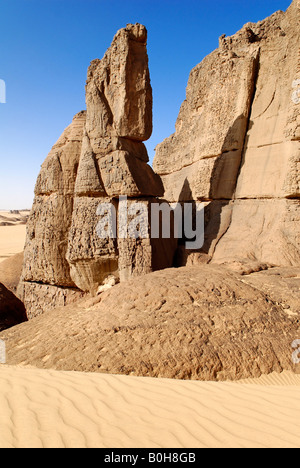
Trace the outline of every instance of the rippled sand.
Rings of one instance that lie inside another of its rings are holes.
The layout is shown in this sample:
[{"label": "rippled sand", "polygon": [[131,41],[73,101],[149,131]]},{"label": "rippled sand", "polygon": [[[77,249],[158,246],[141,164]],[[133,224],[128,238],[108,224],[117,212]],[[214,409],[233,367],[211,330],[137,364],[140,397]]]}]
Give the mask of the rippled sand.
[{"label": "rippled sand", "polygon": [[300,447],[300,376],[288,373],[273,375],[245,383],[223,383],[167,380],[97,374],[88,374],[15,367],[1,365],[0,370],[0,410],[1,414],[0,437],[0,447],[65,447],[136,448],[253,447]]}]

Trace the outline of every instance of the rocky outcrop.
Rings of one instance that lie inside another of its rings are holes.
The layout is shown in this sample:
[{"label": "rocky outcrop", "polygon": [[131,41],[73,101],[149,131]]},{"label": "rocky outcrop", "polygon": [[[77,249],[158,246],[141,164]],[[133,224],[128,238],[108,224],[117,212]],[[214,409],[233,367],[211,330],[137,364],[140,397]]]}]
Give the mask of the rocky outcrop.
[{"label": "rocky outcrop", "polygon": [[[28,223],[22,282],[19,288],[19,293],[29,309],[29,317],[38,315],[44,310],[74,299],[78,290],[95,294],[107,276],[113,275],[121,281],[133,276],[172,266],[176,242],[161,243],[150,240],[150,217],[147,221],[147,230],[145,240],[119,237],[117,232],[109,237],[100,236],[97,227],[108,206],[113,208],[118,225],[120,218],[119,197],[128,197],[130,203],[139,202],[149,206],[163,195],[163,186],[160,178],[148,164],[148,154],[143,142],[152,135],[152,91],[148,66],[147,43],[147,32],[144,26],[137,24],[128,26],[117,33],[110,47],[102,60],[94,60],[89,67],[86,88],[86,99],[87,111],[78,114],[53,148],[43,165],[36,184],[34,206]],[[45,305],[38,300],[45,296]]]},{"label": "rocky outcrop", "polygon": [[63,287],[70,287],[75,286],[70,277],[69,266],[66,258],[68,234],[70,228],[73,208],[75,184],[80,157],[83,133],[87,113],[83,112],[75,116],[72,123],[64,132],[52,149],[42,166],[35,188],[35,198],[31,214],[27,224],[27,237],[26,241],[23,271],[23,280],[27,282],[35,282]]},{"label": "rocky outcrop", "polygon": [[10,291],[2,284],[0,282],[0,332],[7,329],[19,324],[27,321],[27,317],[25,308],[22,302]]},{"label": "rocky outcrop", "polygon": [[8,330],[0,334],[10,351],[8,358],[8,365],[24,364],[42,368],[170,378],[208,380],[237,380],[285,370],[296,371],[297,366],[292,363],[292,343],[299,335],[300,276],[299,271],[264,271],[246,276],[231,272],[223,266],[205,265],[201,267],[188,267],[161,271],[130,280],[103,293],[94,305],[85,299],[74,305],[53,311],[12,330]]},{"label": "rocky outcrop", "polygon": [[18,288],[18,297],[20,297],[26,309],[28,320],[35,318],[47,311],[47,312],[55,309],[59,307],[64,307],[70,304],[74,304],[84,297],[84,293],[76,288],[68,288],[50,285],[34,282],[29,282],[21,281]]},{"label": "rocky outcrop", "polygon": [[[173,201],[188,201],[191,194],[194,199],[231,199],[240,165],[243,148],[255,86],[255,82],[258,70],[258,49],[254,46],[249,49],[247,47],[239,57],[228,59],[218,50],[211,55],[192,71],[187,89],[187,99],[182,105],[176,125],[176,133],[157,147],[154,168],[162,177],[165,187],[165,197]],[[190,193],[183,189],[188,181]]]},{"label": "rocky outcrop", "polygon": [[22,275],[18,290],[18,295],[26,305],[28,318],[32,318],[37,315],[61,302],[57,298],[73,295],[76,287],[70,276],[70,270],[66,257],[68,242],[68,235],[71,223],[74,200],[75,185],[81,150],[84,126],[86,119],[86,112],[81,112],[74,117],[71,124],[64,132],[52,149],[42,166],[35,188],[35,197],[32,210],[27,225],[27,232]]},{"label": "rocky outcrop", "polygon": [[[148,164],[148,156],[143,142],[150,136],[152,128],[152,96],[149,76],[145,27],[129,25],[118,33],[103,60],[93,61],[89,69],[86,91],[87,112],[77,116],[44,163],[37,184],[35,202],[28,229],[22,287],[24,300],[30,317],[42,315],[22,326],[0,333],[9,348],[8,364],[25,364],[45,368],[173,378],[211,380],[237,380],[285,370],[296,370],[292,360],[293,344],[299,333],[300,250],[299,159],[299,11],[295,0],[286,13],[280,12],[257,24],[248,24],[233,37],[220,37],[220,47],[192,71],[187,90],[187,98],[182,106],[174,135],[158,146],[155,161],[156,175]],[[182,245],[177,249],[176,266],[190,265],[184,268],[161,270],[172,265],[176,242],[171,239],[154,239],[150,230],[152,208],[164,197],[169,202],[203,202],[205,206],[205,240],[201,251],[190,252]],[[115,221],[108,237],[99,235],[104,226],[103,218]],[[144,230],[143,239],[126,235],[142,226]],[[78,300],[87,290],[96,297]],[[50,314],[42,314],[43,310],[56,307]],[[80,129],[78,140],[71,137]],[[132,223],[137,213],[139,222]]]},{"label": "rocky outcrop", "polygon": [[[118,221],[120,208],[119,197],[130,197],[129,203],[141,202],[141,197],[149,199],[149,204],[163,194],[163,187],[160,179],[148,164],[148,155],[143,141],[148,139],[152,132],[152,91],[148,66],[147,43],[147,31],[143,25],[130,25],[118,32],[103,59],[93,61],[88,71],[86,90],[87,118],[75,190],[75,202],[69,235],[67,259],[69,263],[72,280],[80,289],[94,293],[110,273],[123,280],[131,276],[148,273],[156,269],[157,257],[161,257],[162,248],[156,249],[150,239],[144,240],[121,238],[117,232],[114,238],[99,238],[96,229],[102,207],[113,205]],[[161,263],[162,268],[172,266],[174,247],[172,243],[167,249],[171,252],[166,263]],[[147,243],[147,249],[141,254],[141,245]],[[150,232],[150,219],[148,223]]]},{"label": "rocky outcrop", "polygon": [[165,190],[164,197],[170,201],[189,201],[194,200],[206,202],[206,237],[201,261],[223,262],[235,258],[245,258],[278,265],[300,265],[299,201],[299,163],[300,159],[299,138],[300,118],[298,92],[300,88],[299,47],[299,11],[298,2],[294,0],[287,12],[278,12],[258,24],[249,23],[233,37],[221,36],[219,47],[192,71],[189,80],[186,99],[181,108],[174,134],[157,147],[154,169],[162,178]]},{"label": "rocky outcrop", "polygon": [[[299,8],[295,0],[287,12],[278,12],[262,22],[247,24],[233,37],[221,36],[219,47],[191,72],[186,96],[177,121],[175,134],[158,146],[154,163],[156,174],[148,164],[148,154],[143,142],[150,137],[152,130],[152,92],[148,65],[146,28],[141,25],[129,25],[118,32],[102,60],[94,60],[89,67],[86,86],[87,112],[79,113],[54,147],[43,165],[36,186],[36,196],[28,227],[21,291],[26,304],[31,293],[36,299],[43,294],[51,298],[46,307],[66,301],[81,291],[96,294],[100,285],[111,275],[121,281],[175,265],[235,262],[288,266],[299,265],[300,258],[299,215],[299,72]],[[174,264],[174,254],[177,244],[175,239],[153,239],[151,235],[151,209],[159,200],[170,202],[203,202],[205,206],[205,241],[200,252],[188,252],[181,246]],[[142,239],[124,234],[124,205],[127,209],[125,223],[126,234],[134,213],[138,203],[144,231]],[[105,217],[115,222],[109,236],[98,235]],[[41,313],[29,310],[29,316]]]}]

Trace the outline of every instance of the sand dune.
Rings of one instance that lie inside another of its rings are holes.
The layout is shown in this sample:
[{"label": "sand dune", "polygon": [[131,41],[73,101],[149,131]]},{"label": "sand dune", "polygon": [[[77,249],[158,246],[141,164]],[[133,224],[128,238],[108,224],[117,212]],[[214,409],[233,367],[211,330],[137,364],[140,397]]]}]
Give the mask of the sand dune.
[{"label": "sand dune", "polygon": [[6,259],[11,257],[23,251],[24,249],[26,234],[26,225],[20,224],[10,226],[0,226],[0,263]]},{"label": "sand dune", "polygon": [[228,447],[300,447],[300,376],[290,374],[269,377],[259,384],[250,383],[246,384],[178,381],[131,377],[42,370],[2,366],[0,370],[0,406],[1,410],[0,447],[47,447],[159,448]]}]

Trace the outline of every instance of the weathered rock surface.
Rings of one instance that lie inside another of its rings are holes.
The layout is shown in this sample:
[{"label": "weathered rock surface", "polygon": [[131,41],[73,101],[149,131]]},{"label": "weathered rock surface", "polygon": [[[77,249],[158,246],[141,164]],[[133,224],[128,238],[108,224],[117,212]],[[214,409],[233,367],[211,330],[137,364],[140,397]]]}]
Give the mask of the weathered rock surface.
[{"label": "weathered rock surface", "polygon": [[151,167],[129,153],[125,151],[115,151],[100,160],[99,165],[104,186],[108,195],[112,198],[123,196],[134,198],[145,196],[162,196],[164,191],[160,177],[155,174]]},{"label": "weathered rock surface", "polygon": [[2,331],[15,326],[26,321],[27,321],[27,317],[25,308],[22,302],[10,291],[2,284],[0,282],[0,331]]},{"label": "weathered rock surface", "polygon": [[[220,47],[192,71],[187,90],[187,98],[181,109],[174,135],[158,146],[155,162],[156,175],[147,164],[148,156],[143,142],[150,136],[152,128],[152,99],[146,47],[147,33],[142,25],[129,25],[118,33],[103,60],[94,60],[89,68],[86,90],[87,112],[62,138],[46,160],[37,183],[36,198],[28,230],[22,287],[30,322],[0,333],[7,346],[9,364],[21,364],[64,370],[103,372],[159,377],[210,380],[242,379],[285,370],[297,371],[292,362],[292,342],[299,338],[300,301],[299,166],[299,9],[295,0],[286,13],[280,12],[257,24],[248,24],[233,37],[220,37]],[[200,251],[188,251],[180,245],[174,258],[176,241],[151,238],[149,213],[163,193],[168,202],[201,201],[205,203],[205,243]],[[123,221],[122,205],[126,203],[129,210],[140,203],[140,222],[132,226],[133,211],[124,224],[127,229],[145,229],[144,236],[140,239],[117,232]],[[116,220],[115,233],[109,239],[99,236],[100,212],[108,211],[109,203],[113,206]],[[189,265],[185,268],[156,271],[172,265]],[[80,290],[92,293],[93,298],[85,298]],[[129,199],[125,201],[117,197],[126,195]]]},{"label": "weathered rock surface", "polygon": [[[154,163],[154,170],[162,176],[166,186],[166,198],[170,197],[171,185],[175,186],[177,190],[181,190],[186,179],[196,199],[225,198],[231,198],[240,165],[242,153],[255,86],[258,69],[259,54],[256,46],[246,48],[237,58],[227,58],[222,51],[218,50],[208,57],[191,72],[187,90],[187,97],[181,108],[176,125],[176,133],[157,147],[157,151]],[[211,180],[217,170],[222,178],[222,185],[218,187],[212,187]],[[172,174],[172,181],[168,179],[168,174]],[[172,201],[179,200],[174,197]]]},{"label": "weathered rock surface", "polygon": [[243,281],[258,289],[268,295],[276,304],[281,306],[287,315],[293,316],[299,318],[300,310],[300,291],[299,287],[300,279],[300,268],[290,267],[282,267],[278,268],[265,269],[262,271],[258,271],[244,277]]},{"label": "weathered rock surface", "polygon": [[[71,269],[70,272],[74,282],[82,291],[89,291],[94,294],[108,275],[114,274],[118,277],[118,256],[116,239],[110,238],[102,239],[98,236],[96,228],[100,218],[97,215],[97,210],[100,203],[100,199],[95,197],[77,197],[75,200],[71,227],[69,233],[67,259]],[[109,198],[101,201],[111,203]]]},{"label": "weathered rock surface", "polygon": [[75,184],[81,151],[81,147],[85,120],[85,111],[76,115],[72,123],[64,132],[52,149],[46,160],[43,164],[35,187],[35,198],[31,214],[27,224],[27,236],[25,248],[23,271],[23,280],[27,282],[35,282],[65,287],[75,286],[70,277],[69,266],[66,259],[68,232],[71,224]]},{"label": "weathered rock surface", "polygon": [[71,224],[74,201],[74,194],[76,178],[80,159],[82,142],[86,116],[86,112],[81,112],[74,117],[71,124],[64,132],[52,149],[42,166],[35,188],[35,197],[32,210],[27,225],[27,233],[22,274],[20,283],[17,290],[17,295],[23,302],[26,308],[28,318],[31,319],[47,310],[70,303],[77,299],[82,297],[82,293],[77,289],[70,275],[70,267],[66,258],[68,243],[68,237]]},{"label": "weathered rock surface", "polygon": [[[219,266],[206,265],[201,267],[191,267],[161,271],[140,277],[116,286],[104,293],[97,299],[100,303],[85,301],[47,313],[25,324],[0,334],[0,339],[6,340],[8,364],[14,365],[20,363],[45,368],[185,379],[216,380],[237,379],[255,377],[275,371],[280,373],[283,369],[296,371],[291,359],[292,350],[291,344],[299,335],[300,299],[299,295],[300,285],[299,273],[295,269],[278,276],[279,271],[271,270],[248,276],[239,275]],[[283,302],[278,295],[285,289],[286,298]],[[276,285],[282,283],[279,291]]]},{"label": "weathered rock surface", "polygon": [[[164,191],[159,177],[155,175],[151,167],[147,165],[148,159],[147,150],[142,142],[148,140],[152,133],[152,107],[153,103],[147,52],[147,30],[143,25],[129,25],[117,33],[111,45],[102,60],[94,60],[89,68],[86,89],[86,100],[87,108],[86,131],[82,159],[87,151],[93,161],[91,169],[91,179],[101,186],[109,197],[113,198],[121,195],[130,197],[151,196],[161,196]],[[76,184],[81,185],[81,171]],[[95,174],[94,165],[98,176],[98,182]]]},{"label": "weathered rock surface", "polygon": [[[300,114],[299,110],[300,76],[299,46],[300,42],[299,21],[300,17],[298,2],[294,0],[287,12],[278,12],[258,24],[249,23],[232,37],[221,36],[219,47],[191,72],[186,99],[181,108],[177,122],[175,134],[158,146],[154,163],[154,170],[162,176],[165,190],[164,198],[171,202],[178,201],[206,201],[206,220],[205,243],[198,257],[199,261],[223,262],[234,258],[254,260],[284,266],[299,265],[300,253],[299,220],[299,199],[300,157],[299,136]],[[187,252],[182,257],[186,265],[190,256]]]},{"label": "weathered rock surface", "polygon": [[117,33],[112,44],[101,61],[97,60],[93,61],[88,73],[87,88],[87,130],[90,136],[94,152],[98,154],[98,148],[102,147],[102,138],[114,136],[127,138],[134,141],[144,141],[149,139],[152,133],[152,90],[148,65],[147,46],[147,31],[144,26],[137,24],[128,26]]},{"label": "weathered rock surface", "polygon": [[90,141],[87,134],[85,129],[83,138],[82,143],[81,155],[79,163],[78,172],[75,185],[75,195],[80,197],[81,196],[105,196],[106,194],[101,180],[101,176],[99,172],[99,168],[94,154],[91,147]]},{"label": "weathered rock surface", "polygon": [[[152,217],[152,207],[159,204],[158,199],[148,198],[140,198],[136,206],[136,200],[128,200],[121,203],[127,204],[125,212],[133,214],[127,214],[128,218],[124,225],[127,226],[127,235],[123,239],[121,235],[118,239],[119,265],[119,275],[121,282],[126,281],[132,277],[141,276],[141,275],[164,269],[168,266],[172,267],[174,263],[174,257],[178,241],[174,235],[174,225],[173,218],[170,216],[170,236],[167,238],[160,237],[154,238],[152,229],[154,224],[158,222],[158,217],[155,222]],[[134,236],[135,229],[142,234],[137,238]],[[135,212],[138,208],[138,219]],[[117,215],[121,218],[120,214]]]},{"label": "weathered rock surface", "polygon": [[[156,264],[160,264],[162,268],[171,267],[175,247],[172,243],[168,250],[174,249],[171,255],[161,255],[162,248],[154,249],[147,239],[140,242],[132,239],[118,239],[118,232],[114,239],[102,239],[97,236],[96,227],[98,222],[97,207],[111,203],[115,207],[117,217],[120,209],[118,197],[129,197],[133,203],[142,197],[157,197],[163,195],[163,186],[161,180],[147,163],[148,159],[147,150],[142,142],[150,137],[152,132],[152,91],[148,66],[147,43],[147,31],[143,25],[130,25],[118,32],[103,59],[93,61],[89,69],[86,90],[87,116],[81,155],[75,190],[76,195],[71,228],[69,234],[67,258],[70,264],[72,281],[81,289],[94,294],[108,275],[112,274],[124,280],[136,273],[145,274],[154,270]],[[155,258],[169,260],[164,263]]]},{"label": "weathered rock surface", "polygon": [[279,266],[300,266],[300,204],[299,200],[279,199],[261,200],[249,199],[247,200],[236,200],[232,210],[231,222],[226,233],[220,240],[215,249],[213,260],[218,263],[234,258],[247,258],[251,260],[257,260]]},{"label": "weathered rock surface", "polygon": [[49,311],[59,307],[63,307],[69,304],[73,304],[84,297],[84,293],[75,288],[66,288],[44,284],[25,282],[20,282],[17,293],[18,297],[22,298],[22,300],[26,309],[28,320],[30,320],[42,314],[46,311]]},{"label": "weathered rock surface", "polygon": [[[135,239],[118,239],[118,235],[108,238],[100,238],[97,232],[99,206],[112,205],[119,215],[118,198],[126,196],[133,203],[141,198],[149,200],[149,205],[164,193],[163,186],[160,178],[147,163],[149,159],[144,142],[152,134],[152,91],[148,66],[147,43],[147,31],[143,25],[129,25],[118,32],[103,59],[93,61],[89,67],[86,88],[87,111],[79,113],[54,146],[42,167],[36,184],[34,206],[28,223],[22,279],[18,292],[29,309],[29,317],[35,316],[48,308],[52,308],[66,301],[69,296],[73,299],[74,288],[95,294],[107,276],[113,275],[117,278],[126,279],[132,275],[148,273],[158,268],[172,267],[174,251],[176,247],[173,241],[165,250],[165,243],[148,242],[149,226],[145,242],[139,242]],[[45,291],[45,297],[39,308],[38,303]]]}]

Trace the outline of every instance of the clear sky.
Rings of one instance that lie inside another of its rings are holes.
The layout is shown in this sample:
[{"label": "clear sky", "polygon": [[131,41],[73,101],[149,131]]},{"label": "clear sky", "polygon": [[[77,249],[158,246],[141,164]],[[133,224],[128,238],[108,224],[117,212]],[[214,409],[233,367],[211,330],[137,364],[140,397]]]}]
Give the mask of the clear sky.
[{"label": "clear sky", "polygon": [[278,10],[287,10],[291,0],[131,0],[0,0],[0,23],[1,39],[0,62],[0,80],[5,80],[7,92],[6,104],[0,104],[0,209],[18,209],[31,207],[35,182],[41,165],[53,145],[76,113],[85,108],[85,96],[84,91],[87,69],[91,60],[103,57],[116,32],[127,24],[139,22],[148,28],[148,48],[151,78],[154,97],[154,130],[152,138],[147,142],[150,160],[154,158],[154,149],[157,144],[174,132],[174,127],[181,103],[185,98],[185,90],[191,69],[218,46],[218,39],[222,34],[231,35],[238,31],[247,22],[258,22]]}]

